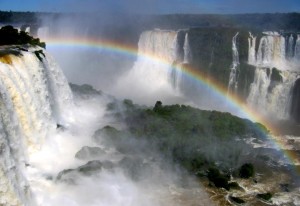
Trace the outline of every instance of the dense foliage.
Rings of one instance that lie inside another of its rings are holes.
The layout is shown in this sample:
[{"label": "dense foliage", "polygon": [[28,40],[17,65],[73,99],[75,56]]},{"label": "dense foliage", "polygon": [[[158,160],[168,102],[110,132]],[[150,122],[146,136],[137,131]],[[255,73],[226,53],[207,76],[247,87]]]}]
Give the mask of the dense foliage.
[{"label": "dense foliage", "polygon": [[255,172],[254,170],[254,166],[252,164],[248,163],[247,163],[243,165],[242,165],[239,171],[239,174],[241,178],[246,178],[246,179],[254,176]]},{"label": "dense foliage", "polygon": [[5,26],[0,29],[0,45],[16,45],[29,44],[35,46],[39,46],[45,48],[46,46],[44,42],[40,42],[39,38],[34,38],[27,33],[23,31],[19,31],[11,26]]},{"label": "dense foliage", "polygon": [[249,146],[241,142],[236,141],[236,138],[258,137],[263,136],[262,130],[266,130],[262,125],[253,123],[248,120],[239,118],[228,113],[224,113],[215,111],[205,111],[183,105],[172,105],[164,106],[161,101],[157,101],[153,109],[137,106],[131,100],[124,100],[122,104],[116,103],[112,103],[108,104],[107,109],[111,111],[122,111],[113,114],[114,116],[121,119],[126,122],[128,129],[120,131],[110,126],[106,126],[98,131],[94,134],[106,137],[106,144],[112,144],[121,152],[130,153],[137,148],[131,148],[129,138],[143,139],[148,141],[148,147],[155,147],[163,154],[171,158],[176,163],[187,169],[190,172],[199,177],[207,176],[210,181],[217,187],[222,187],[228,190],[231,188],[235,188],[239,185],[229,183],[230,179],[228,175],[233,171],[238,169],[244,162],[244,155],[249,153]]},{"label": "dense foliage", "polygon": [[219,170],[215,168],[209,168],[207,174],[207,176],[210,182],[211,182],[217,187],[226,188],[224,189],[229,190],[230,188],[229,183],[230,177],[227,176],[223,174],[221,174]]},{"label": "dense foliage", "polygon": [[30,23],[32,24],[37,22],[36,14],[38,13],[34,12],[23,12],[5,11],[0,11],[0,17],[1,23],[9,24],[12,23]]}]

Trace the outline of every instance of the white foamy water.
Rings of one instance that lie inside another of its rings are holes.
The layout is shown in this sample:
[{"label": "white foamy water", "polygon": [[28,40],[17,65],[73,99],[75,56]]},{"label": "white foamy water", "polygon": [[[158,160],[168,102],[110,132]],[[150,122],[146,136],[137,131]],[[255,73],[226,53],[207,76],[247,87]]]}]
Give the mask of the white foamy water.
[{"label": "white foamy water", "polygon": [[[165,205],[212,205],[204,190],[194,179],[179,171],[173,171],[166,160],[161,159],[153,150],[156,161],[145,155],[143,161],[149,162],[149,169],[144,169],[140,179],[136,180],[128,176],[126,167],[122,166],[122,160],[135,157],[123,154],[117,151],[115,147],[102,144],[102,136],[98,137],[97,142],[92,138],[95,131],[110,123],[111,119],[106,117],[106,106],[112,99],[111,97],[90,95],[74,99],[68,84],[61,70],[54,60],[42,48],[28,48],[28,51],[21,51],[19,56],[9,54],[1,58],[0,65],[0,77],[1,99],[0,103],[1,124],[0,137],[1,144],[0,173],[1,177],[0,186],[0,204],[10,206],[24,205],[51,206],[55,205],[60,206],[79,206],[110,205],[114,206]],[[93,147],[102,151],[101,155],[88,160],[77,158],[75,154],[85,146]],[[79,169],[88,164],[93,160],[92,165],[101,166],[95,172],[86,174]],[[185,186],[180,183],[184,174]],[[36,55],[39,50],[39,59]],[[140,152],[139,157],[144,155]]]}]

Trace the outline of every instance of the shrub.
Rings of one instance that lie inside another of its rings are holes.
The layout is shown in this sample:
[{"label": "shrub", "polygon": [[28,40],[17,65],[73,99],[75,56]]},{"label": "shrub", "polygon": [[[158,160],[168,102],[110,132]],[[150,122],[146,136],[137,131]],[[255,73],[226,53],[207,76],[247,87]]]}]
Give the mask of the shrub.
[{"label": "shrub", "polygon": [[247,178],[253,177],[255,173],[254,168],[255,167],[251,164],[249,163],[245,163],[247,164],[242,165],[239,171],[239,176],[242,178],[249,179]]},{"label": "shrub", "polygon": [[23,31],[20,31],[20,32],[16,29],[9,25],[5,26],[3,26],[0,30],[0,45],[16,45],[29,44],[35,46],[39,46],[45,49],[46,45],[44,42],[40,42],[40,39],[38,38],[34,38],[27,33]]},{"label": "shrub", "polygon": [[211,180],[212,184],[213,182],[215,186],[219,188],[223,188],[227,190],[231,189],[230,188],[229,184],[228,183],[229,180],[227,176],[221,174],[219,170],[215,168],[209,168],[208,171],[207,176],[210,182]]}]

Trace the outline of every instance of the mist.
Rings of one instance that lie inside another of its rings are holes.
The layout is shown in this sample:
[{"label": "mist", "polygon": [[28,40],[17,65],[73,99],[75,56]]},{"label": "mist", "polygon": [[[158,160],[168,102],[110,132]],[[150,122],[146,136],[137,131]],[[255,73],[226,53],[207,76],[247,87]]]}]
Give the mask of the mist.
[{"label": "mist", "polygon": [[[215,110],[228,112],[243,117],[248,117],[238,107],[227,101],[224,94],[217,93],[210,87],[172,67],[182,64],[191,64],[192,58],[185,59],[185,55],[192,46],[188,44],[186,30],[176,30],[180,25],[174,25],[170,26],[172,30],[163,30],[155,29],[154,17],[145,16],[138,20],[136,15],[129,15],[128,9],[115,15],[109,5],[106,7],[102,7],[100,14],[43,15],[39,17],[43,25],[38,34],[47,45],[47,51],[51,53],[58,62],[70,83],[79,85],[88,84],[81,87],[73,88],[75,107],[69,109],[65,118],[57,132],[50,134],[42,149],[32,156],[28,170],[28,178],[31,183],[32,194],[36,199],[38,205],[126,205],[131,206],[146,205],[213,205],[205,190],[193,176],[184,169],[174,163],[171,158],[160,153],[156,146],[144,139],[139,139],[130,134],[130,138],[114,142],[105,136],[105,129],[112,127],[120,131],[126,127],[126,123],[117,121],[107,109],[107,104],[124,99],[131,99],[135,103],[152,107],[158,99],[165,104],[184,104],[207,110]],[[231,141],[221,141],[211,138],[199,147],[206,159],[228,170],[235,169],[249,159],[250,154],[254,154],[248,145],[235,139]],[[76,45],[77,38],[87,42],[91,39],[114,42],[121,45],[129,45],[137,50],[136,54],[125,51],[121,52],[113,48],[95,47],[84,45]],[[69,39],[75,39],[74,43],[70,45],[64,43]],[[122,108],[118,111],[122,116]],[[88,195],[81,195],[86,193],[88,187]],[[80,4],[73,5],[79,8]],[[95,90],[87,85],[92,85]],[[105,12],[106,8],[111,12]]]},{"label": "mist", "polygon": [[[150,30],[155,28],[154,17],[140,16],[141,17],[138,21],[136,16],[123,13],[120,17],[125,20],[126,25],[120,23],[117,17],[111,18],[111,14],[82,15],[78,15],[70,16],[66,15],[56,16],[40,16],[44,26],[40,29],[40,38],[45,41],[50,40],[47,45],[47,49],[55,58],[63,70],[69,82],[80,84],[90,84],[95,88],[122,99],[128,98],[139,104],[152,105],[158,100],[162,101],[166,104],[185,104],[194,106],[202,109],[228,111],[240,116],[244,117],[243,113],[219,94],[215,93],[213,89],[184,74],[177,73],[177,86],[172,83],[173,68],[172,61],[166,63],[160,59],[169,58],[167,53],[172,53],[172,40],[164,53],[159,54],[155,54],[155,58],[144,56],[142,49],[137,45],[143,41],[140,37],[144,31]],[[120,52],[112,48],[91,47],[83,45],[64,45],[64,40],[70,39],[80,39],[87,42],[90,38],[98,39],[104,41],[116,42],[117,45],[129,45],[137,50],[136,54],[128,52]],[[60,44],[52,44],[52,39],[62,39]],[[144,48],[145,55],[150,48],[150,43],[148,43],[149,48]],[[159,47],[158,43],[153,42],[153,47]],[[209,98],[202,98],[204,96]]]},{"label": "mist", "polygon": [[[60,17],[56,19],[43,19],[45,25],[40,32],[42,40],[46,41],[47,51],[53,55],[64,72],[69,82],[77,84],[88,84],[93,86],[99,93],[87,86],[87,90],[81,91],[80,87],[73,89],[75,107],[70,110],[62,128],[56,133],[51,134],[43,148],[30,159],[32,159],[28,177],[32,182],[32,193],[36,197],[38,205],[123,205],[133,206],[144,205],[155,205],[159,206],[176,205],[214,205],[209,198],[204,189],[193,176],[178,165],[174,164],[171,158],[160,153],[156,147],[146,140],[138,140],[134,136],[118,143],[107,142],[107,138],[104,134],[97,132],[109,125],[121,130],[125,125],[121,122],[116,122],[106,109],[106,105],[115,100],[110,95],[120,100],[128,98],[139,104],[152,105],[159,99],[168,104],[195,104],[182,94],[179,89],[174,89],[169,81],[169,75],[171,71],[170,65],[151,59],[146,59],[142,56],[136,56],[124,54],[100,48],[95,48],[59,45],[51,45],[51,39],[59,37],[63,39],[72,38],[78,38],[86,39],[100,35],[96,38],[107,38],[104,27],[93,27],[96,23],[83,20],[75,23],[71,18]],[[85,168],[91,168],[95,171],[90,174],[80,172]],[[118,147],[129,148],[130,152],[119,151]],[[140,31],[135,31],[133,37],[137,37]],[[90,192],[86,195],[81,195],[86,193],[87,187]],[[133,40],[123,39],[124,42]],[[97,151],[96,155],[91,151]]]},{"label": "mist", "polygon": [[[39,151],[31,155],[27,171],[27,177],[30,182],[33,197],[38,205],[48,206],[57,205],[70,205],[74,206],[85,205],[120,205],[124,206],[153,205],[213,205],[203,189],[192,176],[179,167],[171,164],[171,160],[159,154],[154,147],[150,147],[150,144],[143,140],[139,140],[131,137],[129,142],[125,141],[114,145],[100,130],[107,125],[123,128],[122,122],[117,122],[106,109],[107,104],[115,100],[111,97],[101,94],[90,88],[85,89],[77,86],[73,91],[75,105],[66,110],[63,127],[51,133]],[[118,144],[124,148],[129,147],[131,152],[124,150],[118,150]],[[98,152],[92,152],[92,148]]]}]

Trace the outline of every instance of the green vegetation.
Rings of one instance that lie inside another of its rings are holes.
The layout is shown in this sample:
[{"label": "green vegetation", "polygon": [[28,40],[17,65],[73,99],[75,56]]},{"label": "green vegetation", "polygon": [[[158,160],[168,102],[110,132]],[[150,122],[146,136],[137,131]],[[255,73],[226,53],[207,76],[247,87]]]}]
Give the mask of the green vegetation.
[{"label": "green vegetation", "polygon": [[[18,30],[13,28],[12,26],[5,26],[0,29],[0,45],[18,45],[29,44],[33,46],[41,46],[39,47],[45,48],[46,46],[44,42],[40,42],[39,38],[34,38],[32,37],[27,33],[23,31],[18,32]],[[40,55],[38,58],[40,59]],[[41,52],[38,53],[41,54]]]},{"label": "green vegetation", "polygon": [[21,23],[19,22],[26,23],[30,23],[32,24],[37,22],[36,14],[38,13],[34,12],[22,12],[4,11],[0,11],[0,17],[1,23],[7,23],[5,24],[14,23]]},{"label": "green vegetation", "polygon": [[[242,141],[236,141],[236,138],[243,139],[249,136],[259,138],[263,137],[262,125],[253,123],[251,121],[239,118],[228,113],[224,113],[215,111],[206,111],[183,105],[170,105],[164,106],[161,101],[157,101],[152,109],[147,108],[136,105],[130,100],[125,100],[121,103],[117,102],[108,103],[107,107],[108,111],[112,112],[115,117],[126,123],[127,129],[120,131],[111,126],[107,126],[95,132],[94,139],[98,141],[97,137],[102,137],[102,143],[108,145],[112,145],[120,152],[126,154],[133,152],[138,149],[130,144],[131,140],[135,142],[147,140],[147,148],[140,147],[143,151],[150,148],[155,148],[162,154],[172,159],[177,164],[185,168],[191,173],[200,178],[207,177],[214,186],[224,188],[227,190],[240,188],[237,183],[230,183],[230,175],[233,171],[237,171],[242,162],[245,154],[247,156],[250,146]],[[246,167],[246,172],[242,171],[243,176],[249,175]]]},{"label": "green vegetation", "polygon": [[230,188],[228,181],[231,179],[229,177],[225,175],[220,173],[220,171],[216,168],[209,168],[207,174],[207,176],[210,182],[212,182],[215,186],[219,188],[223,188],[227,190],[231,189]]},{"label": "green vegetation", "polygon": [[224,113],[216,111],[206,111],[193,108],[189,106],[181,105],[177,105],[163,106],[161,102],[157,101],[153,110],[148,109],[126,110],[127,118],[127,123],[130,127],[131,132],[138,135],[141,131],[145,136],[165,136],[166,139],[170,134],[174,140],[185,136],[188,138],[198,138],[215,137],[226,140],[226,139],[246,134],[252,124],[247,121],[232,115],[229,113]]},{"label": "green vegetation", "polygon": [[239,171],[239,176],[242,178],[249,179],[247,178],[253,177],[255,173],[254,168],[255,167],[251,164],[249,163],[245,163],[247,164],[242,165]]},{"label": "green vegetation", "polygon": [[95,96],[103,94],[102,93],[102,92],[93,88],[92,86],[87,84],[79,85],[71,83],[69,83],[69,85],[74,94],[81,96],[83,98],[88,98],[92,95],[96,95]]}]

